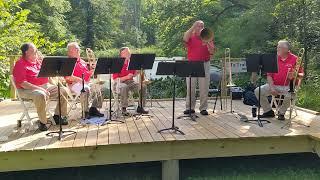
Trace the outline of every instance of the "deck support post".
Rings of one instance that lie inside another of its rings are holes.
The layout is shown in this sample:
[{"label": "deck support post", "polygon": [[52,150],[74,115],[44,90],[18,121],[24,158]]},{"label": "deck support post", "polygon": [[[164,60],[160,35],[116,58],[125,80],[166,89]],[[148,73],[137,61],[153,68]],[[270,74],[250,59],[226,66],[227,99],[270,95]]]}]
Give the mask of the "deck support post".
[{"label": "deck support post", "polygon": [[179,160],[164,160],[166,161],[162,161],[162,180],[179,180]]}]

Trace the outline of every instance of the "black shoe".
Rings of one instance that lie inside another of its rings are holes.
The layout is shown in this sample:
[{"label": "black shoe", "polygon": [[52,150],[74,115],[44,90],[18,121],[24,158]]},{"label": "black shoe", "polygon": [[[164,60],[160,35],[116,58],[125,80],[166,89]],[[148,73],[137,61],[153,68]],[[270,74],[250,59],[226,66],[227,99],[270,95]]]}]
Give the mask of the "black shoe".
[{"label": "black shoe", "polygon": [[[59,125],[60,124],[59,119],[59,115],[54,115],[53,118],[55,122],[56,125]],[[66,117],[63,117],[61,120],[61,125],[68,125],[68,122]]]},{"label": "black shoe", "polygon": [[285,120],[285,116],[281,114],[278,114],[278,120],[283,121]]},{"label": "black shoe", "polygon": [[88,119],[92,118],[91,117],[89,114],[89,112],[85,112],[85,117],[83,118]]},{"label": "black shoe", "polygon": [[[187,115],[188,114],[190,114],[190,110],[188,109],[183,112],[183,113]],[[191,109],[191,114],[194,114],[195,112],[195,110]]]},{"label": "black shoe", "polygon": [[261,115],[259,115],[259,118],[271,118],[275,117],[274,111],[273,110],[269,110],[271,111],[266,112]]},{"label": "black shoe", "polygon": [[148,114],[149,112],[145,110],[141,107],[138,106],[136,112],[142,114]]},{"label": "black shoe", "polygon": [[208,114],[207,110],[203,110],[199,113],[202,115],[206,115],[204,116],[208,115]]},{"label": "black shoe", "polygon": [[100,113],[97,108],[93,107],[92,106],[89,110],[89,115],[95,117],[104,117],[104,114]]},{"label": "black shoe", "polygon": [[128,116],[126,117],[130,116],[130,113],[127,111],[122,111],[122,115],[124,116]]},{"label": "black shoe", "polygon": [[46,125],[47,124],[44,124],[40,122],[39,121],[38,127],[40,131],[47,131],[48,129]]}]

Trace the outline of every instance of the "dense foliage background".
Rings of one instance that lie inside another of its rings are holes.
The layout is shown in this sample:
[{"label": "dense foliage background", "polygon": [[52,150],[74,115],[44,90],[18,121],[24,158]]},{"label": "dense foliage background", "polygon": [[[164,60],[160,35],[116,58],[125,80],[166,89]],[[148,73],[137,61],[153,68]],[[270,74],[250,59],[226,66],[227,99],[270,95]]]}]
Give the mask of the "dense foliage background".
[{"label": "dense foliage background", "polygon": [[31,41],[35,43],[44,54],[59,55],[64,55],[67,42],[72,41],[78,41],[82,47],[90,47],[96,52],[97,56],[116,55],[118,47],[129,46],[140,52],[156,52],[158,56],[186,56],[182,40],[183,33],[192,25],[195,20],[202,19],[215,33],[215,42],[218,49],[214,59],[222,57],[224,52],[224,48],[231,48],[232,57],[243,57],[246,53],[255,52],[268,52],[275,51],[276,42],[280,39],[288,39],[293,45],[293,53],[303,46],[306,50],[305,59],[305,65],[307,76],[305,83],[300,91],[299,102],[302,106],[320,110],[320,91],[314,91],[320,89],[319,70],[320,65],[319,61],[320,15],[320,0],[160,0],[46,0],[0,0],[0,96],[9,97],[8,88],[9,84],[8,77],[9,72],[8,55],[19,54],[19,46],[24,42]]}]

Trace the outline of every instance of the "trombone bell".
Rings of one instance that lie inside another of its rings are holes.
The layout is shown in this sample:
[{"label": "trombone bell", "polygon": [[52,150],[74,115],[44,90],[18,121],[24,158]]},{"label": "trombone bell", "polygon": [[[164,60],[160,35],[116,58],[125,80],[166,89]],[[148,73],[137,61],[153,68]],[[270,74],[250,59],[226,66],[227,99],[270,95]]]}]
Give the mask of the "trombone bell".
[{"label": "trombone bell", "polygon": [[213,41],[213,32],[212,30],[208,28],[204,28],[204,30],[203,28],[200,34],[200,38],[203,42],[207,43],[211,41],[212,39]]}]

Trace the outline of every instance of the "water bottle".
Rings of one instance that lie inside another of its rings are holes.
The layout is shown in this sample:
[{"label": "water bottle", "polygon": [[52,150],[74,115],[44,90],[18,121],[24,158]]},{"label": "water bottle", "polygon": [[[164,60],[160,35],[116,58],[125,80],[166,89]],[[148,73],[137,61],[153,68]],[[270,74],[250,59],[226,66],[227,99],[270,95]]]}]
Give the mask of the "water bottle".
[{"label": "water bottle", "polygon": [[257,108],[254,104],[252,107],[252,117],[256,117],[257,115]]}]

